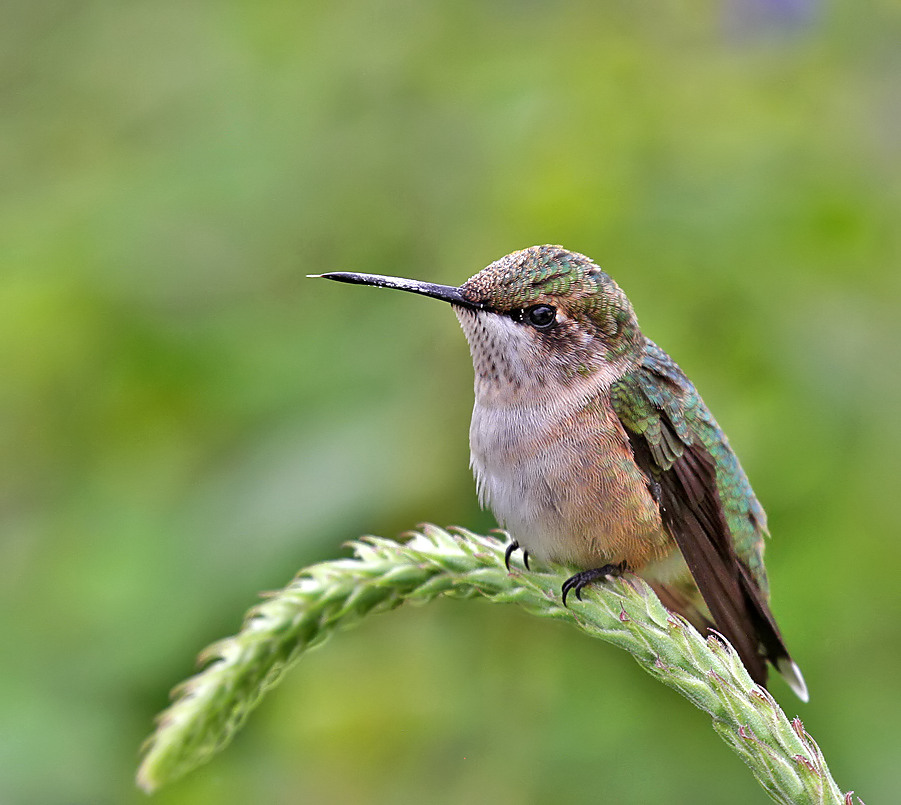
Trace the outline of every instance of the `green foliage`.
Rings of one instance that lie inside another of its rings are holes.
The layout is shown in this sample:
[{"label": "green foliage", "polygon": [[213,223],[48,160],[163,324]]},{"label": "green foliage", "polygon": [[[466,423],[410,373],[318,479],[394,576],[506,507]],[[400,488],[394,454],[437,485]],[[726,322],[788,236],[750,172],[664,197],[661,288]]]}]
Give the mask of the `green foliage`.
[{"label": "green foliage", "polygon": [[712,716],[715,730],[744,761],[773,800],[788,805],[852,802],[851,792],[844,798],[832,778],[821,752],[796,718],[791,724],[770,694],[753,683],[732,647],[712,636],[705,640],[683,619],[667,612],[647,585],[635,576],[593,587],[587,601],[574,600],[570,609],[562,607],[558,589],[567,576],[559,572],[508,573],[504,564],[504,542],[460,530],[458,536],[429,525],[402,544],[376,537],[354,544],[356,558],[322,563],[303,570],[290,585],[250,611],[241,632],[208,648],[200,658],[207,668],[175,690],[176,702],[160,716],[158,729],[150,739],[137,780],[149,792],[191,770],[225,746],[263,696],[305,651],[325,641],[336,629],[351,626],[370,613],[393,609],[406,601],[428,602],[441,594],[464,599],[479,595],[495,602],[519,604],[534,614],[569,621],[586,632],[629,651],[644,669]]}]

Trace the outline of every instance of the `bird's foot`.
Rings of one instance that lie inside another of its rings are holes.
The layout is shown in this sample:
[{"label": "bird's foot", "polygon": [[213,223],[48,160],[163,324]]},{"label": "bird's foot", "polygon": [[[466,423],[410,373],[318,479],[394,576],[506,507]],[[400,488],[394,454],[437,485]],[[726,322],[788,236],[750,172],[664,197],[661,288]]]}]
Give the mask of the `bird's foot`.
[{"label": "bird's foot", "polygon": [[563,605],[566,606],[567,595],[574,590],[577,598],[581,601],[582,597],[581,593],[583,588],[590,583],[610,577],[618,577],[628,570],[627,563],[625,561],[615,564],[608,564],[601,567],[585,570],[575,574],[565,581],[562,587],[562,595]]},{"label": "bird's foot", "polygon": [[[513,540],[507,546],[504,559],[507,570],[510,571],[510,561],[512,554],[521,547],[517,541]],[[530,569],[529,564],[529,554],[527,550],[523,549],[522,551],[524,564],[527,570]]]}]

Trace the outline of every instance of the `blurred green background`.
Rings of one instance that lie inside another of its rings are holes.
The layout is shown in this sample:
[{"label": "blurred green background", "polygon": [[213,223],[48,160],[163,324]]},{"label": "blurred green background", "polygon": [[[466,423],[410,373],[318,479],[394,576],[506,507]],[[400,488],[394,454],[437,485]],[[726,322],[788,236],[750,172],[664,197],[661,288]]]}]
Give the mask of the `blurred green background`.
[{"label": "blurred green background", "polygon": [[[0,20],[0,492],[3,661],[0,665],[0,799],[5,803],[121,803],[145,801],[132,782],[141,741],[201,647],[236,630],[260,590],[280,587],[305,564],[347,554],[341,542],[368,532],[391,537],[425,520],[487,530],[494,521],[478,509],[467,462],[472,369],[452,311],[427,299],[307,280],[304,274],[349,268],[456,284],[505,253],[537,243],[559,243],[597,259],[630,294],[645,330],[685,367],[729,434],[771,518],[768,557],[776,613],[813,693],[805,707],[779,682],[772,690],[817,738],[839,783],[874,803],[897,796],[901,659],[900,374],[901,22],[897,4],[770,0],[687,3],[551,2],[63,2],[5,2]],[[613,648],[511,608],[447,601],[374,618],[304,659],[218,759],[155,797],[158,803],[763,802],[764,794],[699,713]]]}]

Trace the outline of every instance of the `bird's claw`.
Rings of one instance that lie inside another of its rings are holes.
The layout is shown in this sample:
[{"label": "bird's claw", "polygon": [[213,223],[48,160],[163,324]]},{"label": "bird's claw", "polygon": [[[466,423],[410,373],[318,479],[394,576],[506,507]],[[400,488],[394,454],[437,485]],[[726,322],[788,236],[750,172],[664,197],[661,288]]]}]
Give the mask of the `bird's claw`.
[{"label": "bird's claw", "polygon": [[[511,570],[510,565],[511,555],[521,547],[517,541],[513,540],[507,546],[504,559],[507,570]],[[529,561],[529,552],[523,549],[523,561],[527,570],[530,570]]]},{"label": "bird's claw", "polygon": [[562,587],[562,605],[567,606],[566,600],[569,593],[574,592],[578,600],[582,600],[582,589],[589,584],[606,578],[619,576],[627,570],[627,563],[625,561],[615,564],[609,564],[599,567],[578,572],[565,581]]}]

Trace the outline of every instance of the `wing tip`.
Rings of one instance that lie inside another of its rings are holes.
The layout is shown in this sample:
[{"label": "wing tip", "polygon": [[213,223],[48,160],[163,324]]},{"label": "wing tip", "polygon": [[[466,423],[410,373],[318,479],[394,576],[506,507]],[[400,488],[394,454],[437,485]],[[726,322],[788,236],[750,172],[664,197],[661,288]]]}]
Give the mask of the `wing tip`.
[{"label": "wing tip", "polygon": [[783,677],[789,686],[802,702],[809,703],[809,693],[802,673],[797,664],[788,657],[781,657],[776,664],[776,669]]}]

